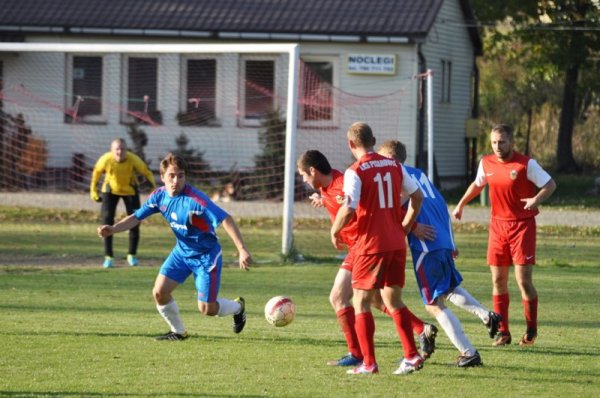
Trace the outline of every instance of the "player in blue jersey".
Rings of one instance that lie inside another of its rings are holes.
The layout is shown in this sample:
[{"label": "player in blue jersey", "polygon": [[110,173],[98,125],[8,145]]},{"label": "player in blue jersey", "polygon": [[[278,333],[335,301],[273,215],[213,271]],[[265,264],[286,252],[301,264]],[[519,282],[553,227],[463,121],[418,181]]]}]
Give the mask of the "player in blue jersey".
[{"label": "player in blue jersey", "polygon": [[153,295],[158,311],[170,327],[170,331],[164,335],[158,336],[156,340],[182,340],[188,337],[187,331],[179,314],[179,309],[172,295],[175,288],[193,274],[197,291],[198,309],[202,314],[210,316],[220,316],[233,315],[233,331],[238,334],[244,327],[246,320],[245,301],[241,296],[233,300],[217,298],[220,286],[222,263],[222,251],[214,230],[221,224],[234,243],[239,253],[239,268],[247,271],[252,259],[244,243],[240,232],[232,217],[216,205],[202,192],[186,183],[187,165],[183,159],[170,153],[160,163],[160,174],[165,186],[155,190],[140,209],[113,225],[103,225],[98,228],[98,235],[103,238],[136,227],[142,220],[155,213],[161,213],[167,221],[176,237],[176,245],[164,262],[155,281]]},{"label": "player in blue jersey", "polygon": [[[461,352],[457,362],[458,367],[470,367],[482,364],[481,357],[465,334],[459,320],[445,305],[445,299],[478,316],[487,326],[490,337],[494,337],[498,330],[500,319],[499,315],[486,309],[461,286],[462,277],[455,266],[454,261],[458,253],[454,241],[451,222],[446,202],[441,194],[423,172],[419,169],[404,165],[409,175],[421,188],[424,198],[421,211],[417,217],[416,228],[413,224],[413,231],[407,236],[412,256],[416,279],[424,303],[429,314],[435,317],[453,344]],[[398,141],[387,141],[379,148],[379,153],[404,163],[406,156],[405,145]],[[419,230],[427,225],[434,227],[435,234],[424,234]]]}]

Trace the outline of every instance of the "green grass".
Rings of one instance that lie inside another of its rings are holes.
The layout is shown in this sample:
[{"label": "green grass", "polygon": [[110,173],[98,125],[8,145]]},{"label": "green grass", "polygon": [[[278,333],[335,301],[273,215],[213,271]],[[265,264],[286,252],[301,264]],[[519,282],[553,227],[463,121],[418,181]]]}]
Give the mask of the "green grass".
[{"label": "green grass", "polygon": [[[480,320],[455,308],[466,332],[482,355],[485,367],[463,370],[448,366],[458,354],[443,333],[439,334],[436,352],[421,372],[405,377],[391,375],[402,352],[391,321],[377,313],[376,350],[381,373],[370,378],[345,375],[344,370],[325,366],[325,361],[342,355],[346,348],[334,315],[328,303],[328,293],[339,265],[329,242],[326,223],[299,223],[295,243],[308,262],[283,264],[278,254],[281,244],[279,223],[271,220],[239,220],[257,264],[249,273],[231,266],[236,256],[227,236],[222,238],[227,265],[223,272],[220,296],[231,298],[241,294],[247,299],[248,323],[241,335],[231,333],[231,319],[202,317],[196,309],[194,287],[190,280],[174,292],[192,338],[182,342],[154,342],[152,337],[167,330],[152,301],[151,290],[158,267],[173,244],[172,234],[160,221],[143,225],[140,251],[141,267],[125,267],[126,235],[118,235],[114,246],[120,257],[117,269],[105,270],[100,267],[102,244],[95,234],[96,223],[83,218],[60,222],[51,214],[40,213],[25,222],[0,221],[0,354],[0,397],[296,397],[355,396],[367,397],[434,396],[600,396],[600,356],[597,298],[600,294],[600,234],[570,229],[542,229],[538,239],[539,265],[534,274],[540,297],[540,335],[535,347],[522,349],[516,345],[494,349]],[[465,280],[463,286],[489,307],[492,283],[485,263],[486,228],[464,225],[456,232],[461,253],[458,264]],[[290,295],[297,304],[297,319],[284,329],[268,326],[261,313],[268,298],[280,294]],[[511,279],[511,328],[517,337],[525,328],[516,283]],[[416,290],[413,274],[409,267],[404,299],[415,313],[429,321]]]}]

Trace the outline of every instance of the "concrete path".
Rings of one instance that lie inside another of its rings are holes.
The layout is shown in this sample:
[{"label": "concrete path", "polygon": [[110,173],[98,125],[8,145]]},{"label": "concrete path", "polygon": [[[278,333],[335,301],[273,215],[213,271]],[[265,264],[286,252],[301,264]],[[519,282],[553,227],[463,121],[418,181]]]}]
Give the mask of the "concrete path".
[{"label": "concrete path", "polygon": [[[79,193],[7,192],[0,192],[0,206],[14,206],[68,209],[99,211],[101,205],[92,201],[87,194]],[[538,225],[594,226],[600,226],[600,210],[595,209],[589,210],[564,210],[542,206],[541,212],[537,219]],[[231,214],[237,217],[278,217],[282,215],[283,207],[281,202],[259,201],[261,202],[218,202],[219,205]],[[472,205],[467,206],[463,214],[463,218],[461,222],[488,223],[489,219],[489,208],[482,208],[474,201]],[[307,201],[302,203],[296,203],[294,207],[294,216],[298,218],[327,218],[325,210],[312,208]],[[118,212],[125,212],[124,205],[120,202]]]}]

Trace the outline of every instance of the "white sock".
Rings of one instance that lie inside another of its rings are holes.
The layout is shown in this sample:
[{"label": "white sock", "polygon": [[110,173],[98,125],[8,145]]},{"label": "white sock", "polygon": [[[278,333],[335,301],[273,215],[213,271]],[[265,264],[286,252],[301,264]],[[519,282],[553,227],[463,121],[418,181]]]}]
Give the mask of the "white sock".
[{"label": "white sock", "polygon": [[241,309],[241,304],[236,301],[231,300],[227,299],[222,299],[220,298],[216,300],[219,305],[219,310],[217,316],[223,316],[237,314]]},{"label": "white sock", "polygon": [[179,309],[177,304],[174,299],[165,305],[156,305],[158,311],[163,318],[169,326],[171,331],[178,334],[184,334],[186,331],[186,329],[179,314]]},{"label": "white sock", "polygon": [[477,316],[481,319],[484,324],[487,324],[489,320],[489,310],[473,297],[472,297],[468,291],[459,286],[454,289],[454,291],[447,296],[447,300],[451,302],[460,308]]},{"label": "white sock", "polygon": [[454,346],[460,351],[461,355],[471,356],[475,354],[475,349],[470,342],[463,329],[458,319],[447,307],[436,316],[436,319]]}]

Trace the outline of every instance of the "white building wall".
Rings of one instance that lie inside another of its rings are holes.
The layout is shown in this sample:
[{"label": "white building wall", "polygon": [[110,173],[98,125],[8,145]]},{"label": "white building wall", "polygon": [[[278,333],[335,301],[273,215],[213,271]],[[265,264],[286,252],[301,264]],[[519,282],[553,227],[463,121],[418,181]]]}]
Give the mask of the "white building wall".
[{"label": "white building wall", "polygon": [[[467,30],[467,26],[458,0],[445,0],[436,18],[433,28],[422,47],[422,52],[425,58],[427,68],[433,70],[434,74],[433,96],[434,118],[434,153],[437,170],[441,178],[464,176],[466,172],[465,147],[465,122],[471,117],[472,103],[472,76],[474,65],[474,49]],[[451,102],[441,102],[441,59],[452,61],[451,92]],[[425,139],[425,149],[427,146],[427,139]]]},{"label": "white building wall", "polygon": [[[373,128],[378,145],[389,139],[398,139],[406,144],[408,153],[407,163],[414,165],[417,151],[417,117],[419,109],[418,82],[414,77],[418,71],[417,46],[409,44],[330,43],[303,43],[300,48],[301,58],[314,61],[326,60],[334,63],[334,78],[336,111],[333,122],[315,125],[299,122],[297,152],[317,148],[326,154],[334,167],[343,169],[353,161],[347,146],[346,131],[350,124],[359,120],[369,123]],[[47,167],[70,167],[74,153],[83,153],[91,166],[99,155],[107,151],[112,140],[117,136],[129,139],[126,126],[121,123],[125,100],[123,69],[125,55],[114,53],[104,55],[104,73],[105,121],[97,124],[71,124],[65,121],[64,111],[68,90],[65,53],[22,53],[18,55],[0,53],[0,57],[4,62],[4,87],[22,85],[42,97],[16,103],[4,100],[5,111],[26,110],[26,121],[36,134],[47,140],[49,153]],[[184,132],[190,140],[190,146],[204,152],[204,158],[214,170],[253,168],[255,155],[260,152],[256,123],[251,126],[240,118],[241,68],[243,59],[253,56],[245,54],[217,54],[217,111],[220,127],[185,127],[178,124],[175,116],[184,106],[185,87],[182,76],[182,65],[190,55],[162,54],[158,56],[158,108],[162,113],[162,126],[141,125],[150,141],[144,151],[153,168],[157,168],[159,158],[175,147],[175,138]],[[471,76],[473,64],[473,50],[457,0],[447,0],[443,5],[433,30],[421,48],[428,66],[435,72],[434,96],[435,136],[436,154],[437,167],[441,177],[464,175],[464,127],[471,110]],[[396,73],[392,75],[350,74],[347,69],[347,56],[351,54],[392,54],[396,56]],[[285,112],[288,62],[286,55],[256,55],[260,60],[266,57],[276,61],[276,101]],[[453,62],[451,103],[440,103],[440,62],[442,58]],[[86,36],[79,39],[86,42],[105,42],[106,38],[91,38]],[[151,43],[147,40],[127,37],[127,42]],[[31,37],[30,41],[47,41],[46,37]],[[111,40],[116,43],[124,42],[115,37]],[[192,40],[178,40],[189,44]],[[163,42],[153,38],[152,43]],[[70,42],[78,40],[70,36]]]}]

